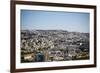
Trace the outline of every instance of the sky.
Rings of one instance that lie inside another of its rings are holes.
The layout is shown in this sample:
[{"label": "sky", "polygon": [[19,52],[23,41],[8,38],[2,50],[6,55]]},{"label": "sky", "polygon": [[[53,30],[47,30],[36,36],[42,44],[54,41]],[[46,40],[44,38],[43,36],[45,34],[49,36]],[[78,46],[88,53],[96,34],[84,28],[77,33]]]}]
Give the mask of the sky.
[{"label": "sky", "polygon": [[24,30],[64,30],[74,32],[82,32],[89,33],[90,15],[89,13],[72,12],[56,11],[48,11],[32,10],[21,10],[21,29]]}]

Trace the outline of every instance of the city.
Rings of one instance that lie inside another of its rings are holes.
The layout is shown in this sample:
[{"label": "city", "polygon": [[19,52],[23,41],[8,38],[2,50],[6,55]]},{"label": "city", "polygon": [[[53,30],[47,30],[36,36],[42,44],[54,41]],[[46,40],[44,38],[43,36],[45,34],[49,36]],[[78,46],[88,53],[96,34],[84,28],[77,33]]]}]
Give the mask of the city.
[{"label": "city", "polygon": [[36,62],[47,62],[58,61],[62,61],[79,60],[84,60],[89,59],[89,33],[73,32],[71,32],[63,30],[21,30],[21,63]]}]

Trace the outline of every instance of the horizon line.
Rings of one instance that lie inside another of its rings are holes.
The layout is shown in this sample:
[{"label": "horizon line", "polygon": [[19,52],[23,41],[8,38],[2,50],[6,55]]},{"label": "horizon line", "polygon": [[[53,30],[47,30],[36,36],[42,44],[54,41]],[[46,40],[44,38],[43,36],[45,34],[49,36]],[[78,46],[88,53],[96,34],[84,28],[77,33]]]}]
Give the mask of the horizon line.
[{"label": "horizon line", "polygon": [[[80,31],[72,31],[61,29],[20,29],[23,30],[30,30],[28,31],[36,30],[34,31],[41,30],[51,30],[51,31],[55,30],[62,31],[73,32],[78,32]],[[91,32],[79,32],[81,33],[89,33]]]}]

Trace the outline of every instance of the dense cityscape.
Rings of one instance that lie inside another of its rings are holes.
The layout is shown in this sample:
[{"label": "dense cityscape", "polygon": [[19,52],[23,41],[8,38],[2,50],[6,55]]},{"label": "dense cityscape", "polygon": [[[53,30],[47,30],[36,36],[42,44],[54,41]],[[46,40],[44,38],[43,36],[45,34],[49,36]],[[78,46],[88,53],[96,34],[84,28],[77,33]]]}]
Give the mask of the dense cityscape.
[{"label": "dense cityscape", "polygon": [[21,63],[36,62],[47,62],[58,61],[62,61],[79,60],[84,60],[89,59],[89,33],[73,32],[71,32],[63,30],[21,30]]}]

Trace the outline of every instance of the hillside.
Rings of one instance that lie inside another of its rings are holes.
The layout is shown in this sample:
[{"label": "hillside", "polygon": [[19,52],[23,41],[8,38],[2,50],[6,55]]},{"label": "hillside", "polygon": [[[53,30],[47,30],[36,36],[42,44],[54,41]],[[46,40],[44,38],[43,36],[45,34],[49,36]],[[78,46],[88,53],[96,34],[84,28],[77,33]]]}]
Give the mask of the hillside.
[{"label": "hillside", "polygon": [[32,61],[37,62],[36,57],[37,54],[42,54],[44,56],[44,60],[42,61],[56,61],[71,60],[89,59],[89,33],[72,32],[70,32],[62,30],[21,30],[21,50],[22,54],[21,52],[23,58],[21,59],[23,59],[22,62],[24,61],[25,63],[25,59],[24,57],[30,53],[34,53],[33,54],[29,56],[32,56],[34,55],[34,58],[32,57],[31,60],[26,60],[30,62]]}]

